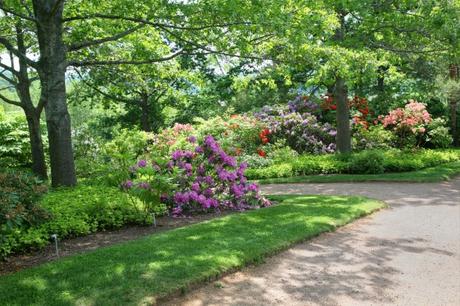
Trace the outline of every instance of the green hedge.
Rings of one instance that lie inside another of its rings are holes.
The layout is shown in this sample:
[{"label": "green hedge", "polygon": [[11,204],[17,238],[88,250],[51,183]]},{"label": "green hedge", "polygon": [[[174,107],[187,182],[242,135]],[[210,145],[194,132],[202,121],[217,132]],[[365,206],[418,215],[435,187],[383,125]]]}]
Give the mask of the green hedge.
[{"label": "green hedge", "polygon": [[246,174],[249,179],[259,179],[276,178],[306,175],[333,174],[375,174],[414,171],[439,165],[445,163],[460,161],[460,150],[451,149],[441,150],[434,150],[423,149],[415,151],[410,151],[390,150],[386,151],[376,150],[369,150],[347,155],[336,154],[324,155],[303,155],[286,162],[259,169],[248,169]]},{"label": "green hedge", "polygon": [[116,188],[104,186],[89,186],[81,185],[74,188],[60,188],[47,193],[38,204],[50,214],[50,218],[40,224],[29,227],[22,227],[16,228],[6,234],[2,234],[3,242],[0,248],[0,257],[10,254],[36,248],[40,248],[50,243],[50,235],[58,234],[59,239],[86,235],[100,230],[118,228],[128,224],[145,224],[149,217],[129,200],[126,194]]}]

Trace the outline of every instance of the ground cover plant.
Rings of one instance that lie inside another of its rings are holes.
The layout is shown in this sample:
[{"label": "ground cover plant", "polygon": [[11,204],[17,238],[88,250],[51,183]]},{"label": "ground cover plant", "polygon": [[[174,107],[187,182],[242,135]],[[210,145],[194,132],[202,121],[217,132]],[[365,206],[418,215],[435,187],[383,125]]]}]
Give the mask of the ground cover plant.
[{"label": "ground cover plant", "polygon": [[29,304],[32,300],[34,305],[60,305],[65,304],[96,305],[136,305],[144,303],[153,304],[157,298],[185,289],[191,285],[212,279],[222,274],[252,263],[261,262],[264,258],[290,246],[294,243],[310,238],[326,231],[330,231],[355,219],[383,207],[381,202],[360,197],[318,196],[277,196],[270,199],[281,203],[272,207],[235,214],[133,241],[101,249],[85,254],[70,257],[13,274],[0,277],[0,300],[3,305],[20,305]]},{"label": "ground cover plant", "polygon": [[298,157],[263,168],[248,169],[246,175],[251,179],[261,179],[304,175],[333,174],[373,174],[392,173],[416,171],[427,168],[458,161],[460,160],[460,151],[451,149],[443,150],[425,150],[407,151],[393,150],[380,150],[364,151],[350,155],[302,155]]},{"label": "ground cover plant", "polygon": [[[40,199],[32,190],[28,192],[24,189],[25,184],[19,185],[10,178],[8,182],[15,183],[14,188],[22,189],[18,192],[7,187],[2,182],[0,188],[0,199],[2,206],[0,213],[0,218],[7,221],[2,223],[0,257],[4,257],[12,253],[38,249],[50,243],[52,235],[56,235],[61,239],[85,235],[105,229],[113,229],[132,224],[152,224],[151,215],[145,213],[140,202],[132,203],[124,193],[117,188],[99,185],[93,186],[82,185],[74,189],[62,188],[42,195]],[[5,174],[0,174],[0,180],[3,181]],[[28,198],[22,197],[27,193]],[[27,205],[33,207],[23,207]]]},{"label": "ground cover plant", "polygon": [[408,172],[387,173],[379,174],[340,174],[318,175],[309,175],[299,176],[283,177],[263,179],[255,180],[259,184],[276,184],[299,183],[329,183],[352,182],[404,182],[425,183],[445,181],[457,176],[460,175],[460,161],[456,161],[458,162],[446,163],[438,166],[426,168],[420,170]]}]

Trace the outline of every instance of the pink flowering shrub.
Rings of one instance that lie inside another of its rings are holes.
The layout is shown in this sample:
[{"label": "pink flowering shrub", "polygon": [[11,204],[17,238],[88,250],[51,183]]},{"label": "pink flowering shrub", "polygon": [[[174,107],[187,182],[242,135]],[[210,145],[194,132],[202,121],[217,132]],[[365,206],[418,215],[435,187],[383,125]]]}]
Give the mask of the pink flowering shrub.
[{"label": "pink flowering shrub", "polygon": [[419,146],[421,142],[422,137],[425,133],[428,125],[432,120],[431,116],[426,109],[425,105],[411,99],[408,104],[406,104],[404,108],[398,108],[391,111],[388,115],[384,117],[382,121],[385,128],[393,131],[397,139],[396,144],[398,147]]},{"label": "pink flowering shrub", "polygon": [[180,142],[187,137],[195,132],[195,128],[190,124],[184,124],[176,123],[173,127],[162,130],[160,133],[154,135],[151,147],[161,156],[167,156],[172,149],[176,147],[180,147],[184,144]]},{"label": "pink flowering shrub", "polygon": [[[243,210],[268,206],[270,202],[260,195],[259,189],[256,184],[248,182],[245,176],[245,171],[247,167],[246,163],[237,164],[236,159],[225,152],[211,135],[207,135],[199,146],[196,137],[190,135],[186,141],[194,145],[194,150],[187,150],[179,149],[173,152],[169,161],[163,165],[156,162],[149,165],[144,159],[131,169],[134,179],[122,183],[122,188],[134,194],[142,195],[143,199],[148,199],[148,194],[152,195],[151,200],[157,203],[161,202],[166,204],[174,216],[179,216],[201,212],[218,211],[227,209],[236,210]],[[143,180],[142,174],[146,173],[145,167],[149,168],[150,177],[165,177],[170,179],[162,179],[164,190],[159,187],[158,181],[153,184],[149,181]]]}]

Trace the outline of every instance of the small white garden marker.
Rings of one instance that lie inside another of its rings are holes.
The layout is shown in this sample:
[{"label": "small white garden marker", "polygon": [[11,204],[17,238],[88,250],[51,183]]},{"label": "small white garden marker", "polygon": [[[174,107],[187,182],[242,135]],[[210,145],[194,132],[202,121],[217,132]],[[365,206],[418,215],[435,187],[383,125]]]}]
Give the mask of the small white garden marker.
[{"label": "small white garden marker", "polygon": [[55,242],[55,246],[56,256],[59,257],[58,239],[58,238],[57,234],[53,234],[52,236],[51,234],[51,237],[54,241]]},{"label": "small white garden marker", "polygon": [[154,227],[156,227],[157,226],[156,221],[155,213],[152,213],[153,223]]}]

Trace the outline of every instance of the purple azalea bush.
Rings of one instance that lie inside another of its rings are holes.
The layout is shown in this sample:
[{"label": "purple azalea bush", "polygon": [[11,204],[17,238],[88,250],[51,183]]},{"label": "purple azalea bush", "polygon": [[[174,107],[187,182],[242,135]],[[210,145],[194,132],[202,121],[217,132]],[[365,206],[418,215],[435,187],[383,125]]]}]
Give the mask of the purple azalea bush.
[{"label": "purple azalea bush", "polygon": [[[189,143],[196,145],[193,151],[179,149],[173,152],[169,161],[161,168],[157,163],[153,163],[156,173],[160,176],[170,176],[171,181],[167,192],[161,193],[161,202],[167,205],[174,217],[204,212],[227,210],[244,210],[269,206],[272,204],[260,194],[257,184],[248,182],[244,174],[247,167],[245,163],[238,164],[233,156],[228,155],[211,135],[207,135],[200,145],[197,138],[192,136],[188,138]],[[149,183],[138,180],[134,182],[130,180],[123,183],[121,188],[128,190],[135,188],[147,190],[154,189]],[[134,169],[138,170],[148,166],[146,161],[139,161]]]},{"label": "purple azalea bush", "polygon": [[[198,212],[205,212],[211,210],[222,210],[226,209],[241,210],[269,206],[270,202],[260,195],[258,187],[255,183],[248,183],[244,173],[247,167],[246,163],[237,164],[236,159],[225,152],[211,135],[206,135],[201,145],[197,145],[194,151],[178,150],[173,152],[171,161],[168,164],[171,170],[177,168],[182,170],[177,178],[177,187],[173,195],[166,197],[165,200],[172,208],[173,215],[180,215]],[[195,143],[197,141],[195,137],[191,142]]]},{"label": "purple azalea bush", "polygon": [[265,107],[255,116],[270,128],[271,138],[274,142],[278,139],[284,139],[290,147],[300,153],[311,153],[316,154],[331,153],[335,152],[336,147],[335,142],[336,131],[330,123],[323,123],[319,121],[320,112],[317,104],[303,97],[299,97],[287,104],[287,107]]}]

